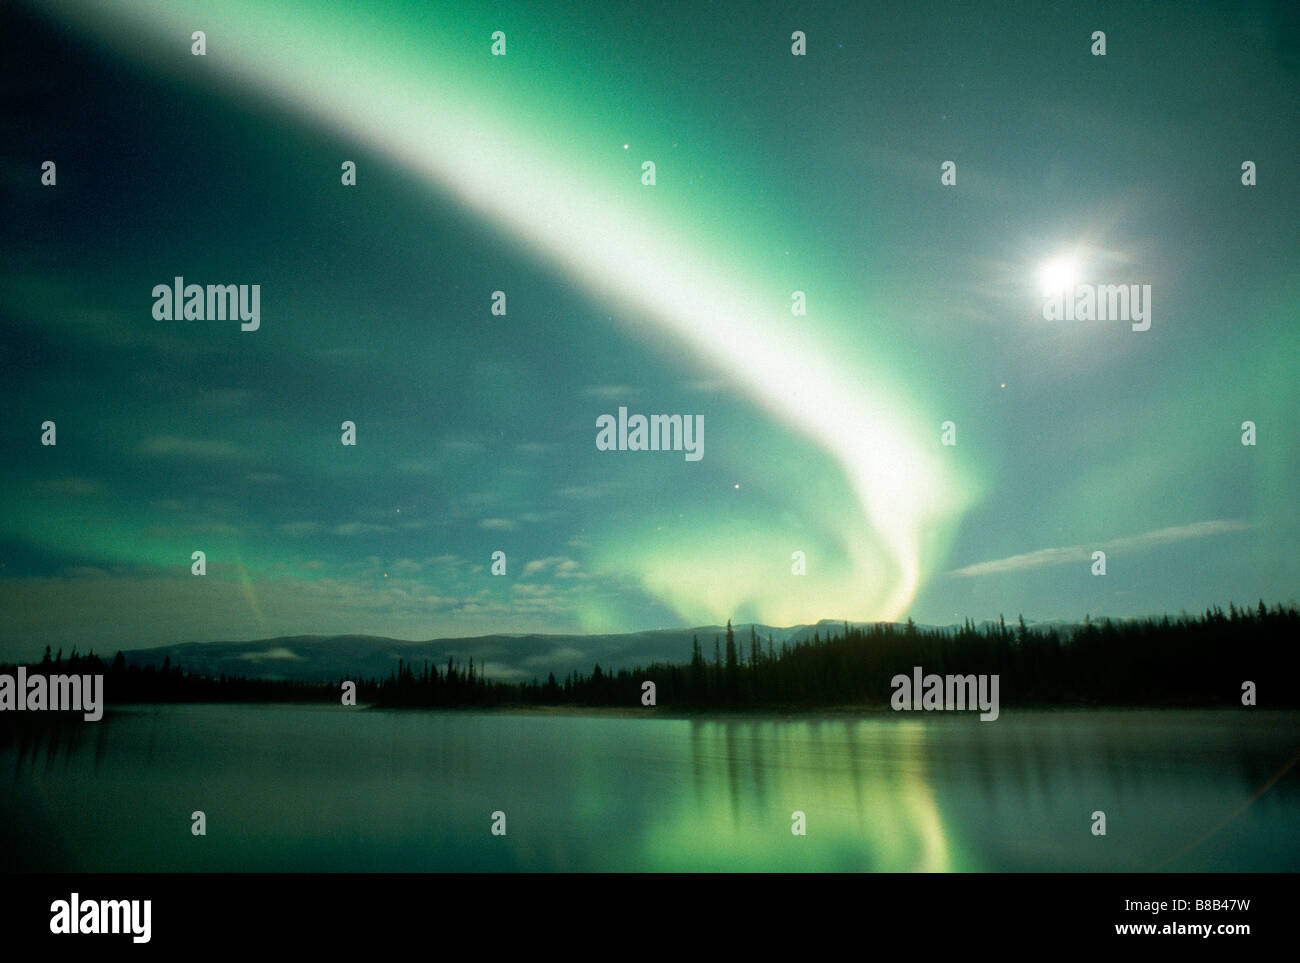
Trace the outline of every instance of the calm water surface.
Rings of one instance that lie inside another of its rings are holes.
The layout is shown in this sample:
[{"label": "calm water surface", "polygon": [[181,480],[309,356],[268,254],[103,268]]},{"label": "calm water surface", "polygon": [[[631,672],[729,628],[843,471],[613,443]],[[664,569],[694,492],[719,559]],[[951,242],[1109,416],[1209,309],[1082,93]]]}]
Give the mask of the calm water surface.
[{"label": "calm water surface", "polygon": [[[1004,712],[996,723],[979,723],[973,715],[903,718],[895,714],[675,719],[498,713],[385,711],[341,707],[191,705],[119,709],[97,722],[34,735],[0,732],[0,841],[11,868],[57,871],[434,871],[447,870],[612,871],[738,870],[743,871],[1296,871],[1300,860],[1300,714],[1253,710]],[[206,812],[208,836],[192,836],[190,815]],[[505,812],[507,836],[491,835],[492,812]],[[806,813],[807,836],[791,834],[791,813]],[[1107,835],[1093,836],[1090,816],[1105,811]]]}]

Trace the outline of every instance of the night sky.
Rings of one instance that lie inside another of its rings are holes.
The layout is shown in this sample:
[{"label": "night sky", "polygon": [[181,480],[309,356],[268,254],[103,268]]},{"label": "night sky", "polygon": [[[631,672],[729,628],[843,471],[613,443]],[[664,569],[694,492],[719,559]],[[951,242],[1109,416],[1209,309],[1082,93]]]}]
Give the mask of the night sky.
[{"label": "night sky", "polygon": [[[354,632],[408,638],[523,632],[616,632],[732,621],[788,625],[819,620],[1118,617],[1296,600],[1300,270],[1300,21],[1289,3],[1014,4],[564,3],[562,14],[528,3],[110,2],[7,4],[0,12],[3,219],[0,223],[0,658],[32,658],[48,644],[110,650],[175,642]],[[241,332],[238,320],[156,320],[152,290],[179,275],[189,284],[260,284],[260,329]],[[1127,320],[1044,320],[1044,282],[1151,285],[1151,329],[1134,332]],[[628,411],[704,416],[703,454],[596,450],[596,418]],[[207,56],[192,55],[192,31],[206,31]],[[1091,55],[1093,30],[1106,31],[1106,56]],[[489,573],[493,551],[506,553],[506,576]],[[193,551],[206,552],[207,575],[191,575]],[[807,55],[791,55],[793,31],[806,33]],[[42,422],[56,422],[57,445],[42,445]],[[55,187],[40,182],[45,160],[58,164]],[[342,162],[356,162],[356,186],[342,185]],[[341,444],[343,421],[356,423],[356,446]]]}]

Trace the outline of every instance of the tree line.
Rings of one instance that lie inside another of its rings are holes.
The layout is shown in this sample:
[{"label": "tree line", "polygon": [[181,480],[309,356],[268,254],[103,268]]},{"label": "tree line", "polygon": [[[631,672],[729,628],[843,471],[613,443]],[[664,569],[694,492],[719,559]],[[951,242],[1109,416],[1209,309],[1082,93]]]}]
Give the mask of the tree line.
[{"label": "tree line", "polygon": [[570,673],[561,681],[552,674],[544,682],[508,683],[486,680],[472,664],[464,671],[450,661],[442,674],[434,666],[401,666],[379,685],[374,701],[382,705],[531,705],[640,706],[645,682],[655,683],[656,705],[689,709],[786,708],[889,705],[892,678],[921,666],[925,674],[998,675],[1003,706],[1241,706],[1244,682],[1255,683],[1261,706],[1300,706],[1300,689],[1290,684],[1300,670],[1300,611],[1293,606],[1267,609],[1261,600],[1256,608],[1212,607],[1199,616],[1085,623],[1070,630],[1030,629],[1021,618],[1010,628],[1004,621],[979,627],[969,620],[954,629],[920,629],[914,622],[843,627],[778,647],[749,628],[748,638],[738,639],[729,621],[723,637],[714,637],[710,658],[695,637],[689,662],[606,671],[597,664],[590,674]]},{"label": "tree line", "polygon": [[[1261,600],[1256,608],[1210,608],[1199,616],[1085,623],[1070,630],[1028,628],[1022,618],[1010,628],[1003,621],[978,627],[968,619],[957,629],[921,629],[913,623],[839,627],[793,643],[760,638],[752,626],[746,638],[738,639],[730,621],[707,653],[695,636],[689,661],[610,671],[600,668],[523,682],[492,681],[472,659],[463,664],[450,657],[445,666],[400,660],[386,678],[354,679],[358,703],[392,707],[641,706],[645,682],[653,682],[657,706],[692,710],[889,705],[892,678],[921,666],[925,674],[998,675],[1003,706],[1195,706],[1240,705],[1244,682],[1255,683],[1262,706],[1300,706],[1300,690],[1290,683],[1300,677],[1300,611],[1295,606],[1267,608]],[[344,681],[308,682],[190,673],[166,659],[161,667],[128,664],[121,652],[109,663],[92,654],[51,657],[48,649],[40,665],[28,672],[105,674],[105,699],[109,704],[187,702],[315,702],[339,704]]]}]

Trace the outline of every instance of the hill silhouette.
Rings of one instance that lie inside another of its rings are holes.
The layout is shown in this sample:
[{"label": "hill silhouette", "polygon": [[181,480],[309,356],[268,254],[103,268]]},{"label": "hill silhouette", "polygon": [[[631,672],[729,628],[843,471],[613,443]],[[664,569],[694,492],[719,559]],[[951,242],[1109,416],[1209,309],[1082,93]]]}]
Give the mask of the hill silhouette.
[{"label": "hill silhouette", "polygon": [[[1300,669],[1300,609],[1278,606],[1268,610],[1262,601],[1254,609],[1213,608],[1196,617],[1088,622],[1072,629],[969,622],[953,628],[892,624],[828,624],[798,628],[778,643],[773,632],[764,638],[755,625],[739,633],[729,624],[704,641],[694,629],[687,660],[616,669],[595,663],[592,669],[511,682],[487,677],[481,660],[409,660],[411,642],[384,674],[339,671],[328,679],[259,678],[239,673],[207,673],[176,662],[164,651],[161,664],[130,658],[120,651],[110,663],[93,654],[47,655],[33,671],[53,673],[104,673],[106,702],[306,701],[338,704],[343,681],[356,682],[358,702],[397,707],[482,707],[544,705],[640,707],[644,682],[654,682],[657,706],[693,710],[889,704],[891,678],[920,666],[926,673],[999,675],[1002,705],[1068,706],[1073,705],[1195,706],[1240,705],[1243,682],[1255,682],[1263,705],[1300,706],[1300,691],[1291,684]],[[288,645],[271,647],[268,659],[293,662],[301,658]],[[348,644],[377,644],[387,659],[392,641],[343,636]],[[552,644],[556,637],[522,636]]]}]

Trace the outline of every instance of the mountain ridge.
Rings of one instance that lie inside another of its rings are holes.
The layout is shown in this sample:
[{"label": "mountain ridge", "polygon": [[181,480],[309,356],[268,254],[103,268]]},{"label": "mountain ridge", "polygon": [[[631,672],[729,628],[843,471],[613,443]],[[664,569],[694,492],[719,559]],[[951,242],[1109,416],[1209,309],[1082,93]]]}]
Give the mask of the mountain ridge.
[{"label": "mountain ridge", "polygon": [[[152,648],[124,650],[124,657],[133,665],[162,665],[165,659],[193,673],[302,681],[331,681],[343,678],[381,678],[397,667],[399,660],[421,666],[426,660],[441,667],[450,658],[463,665],[473,658],[487,678],[508,681],[544,680],[550,672],[562,680],[569,671],[589,672],[595,663],[612,670],[665,662],[682,665],[691,659],[692,638],[698,636],[706,661],[713,658],[712,638],[725,639],[725,625],[706,625],[684,628],[654,629],[635,632],[579,635],[566,633],[509,633],[414,640],[362,634],[317,635],[307,634],[242,641],[180,642]],[[846,620],[823,619],[815,623],[781,627],[752,622],[732,625],[742,658],[747,658],[751,626],[766,652],[769,635],[776,650],[784,643],[797,643],[842,627]],[[1026,621],[1026,625],[1035,630],[1055,628],[1066,632],[1079,623]],[[893,625],[901,629],[905,623],[848,620],[850,627]],[[917,629],[956,631],[961,625],[938,626],[917,624]],[[975,624],[977,629],[998,623],[986,619]]]}]

